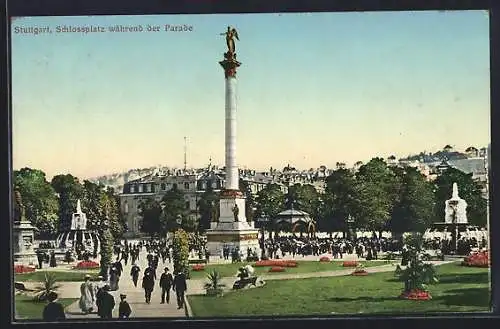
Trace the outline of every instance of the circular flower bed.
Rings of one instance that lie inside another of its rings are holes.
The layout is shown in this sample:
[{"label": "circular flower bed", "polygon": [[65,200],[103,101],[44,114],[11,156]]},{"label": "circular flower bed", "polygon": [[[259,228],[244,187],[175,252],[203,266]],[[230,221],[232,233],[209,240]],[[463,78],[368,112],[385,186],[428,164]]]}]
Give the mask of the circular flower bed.
[{"label": "circular flower bed", "polygon": [[362,269],[358,269],[360,270],[356,270],[350,275],[357,276],[365,276],[369,274],[366,270]]},{"label": "circular flower bed", "polygon": [[283,272],[285,271],[285,267],[275,266],[273,268],[272,266],[269,270],[269,272]]},{"label": "circular flower bed", "polygon": [[35,272],[35,267],[31,266],[19,265],[15,265],[14,268],[14,273],[17,274],[21,274]]},{"label": "circular flower bed", "polygon": [[359,266],[359,263],[356,261],[344,261],[342,265],[344,267],[355,267]]},{"label": "circular flower bed", "polygon": [[330,258],[325,256],[322,257],[318,260],[321,262],[330,262]]},{"label": "circular flower bed", "polygon": [[261,261],[257,261],[254,266],[255,267],[274,267],[272,266],[279,267],[297,267],[297,262],[293,260],[265,260]]},{"label": "circular flower bed", "polygon": [[192,270],[195,271],[203,271],[205,270],[205,266],[202,264],[196,264],[192,266]]},{"label": "circular flower bed", "polygon": [[94,269],[99,268],[99,263],[98,263],[91,261],[82,261],[76,264],[75,269]]},{"label": "circular flower bed", "polygon": [[428,300],[432,299],[431,295],[426,291],[415,289],[410,291],[405,291],[398,297],[402,299],[413,300]]},{"label": "circular flower bed", "polygon": [[488,268],[490,266],[489,261],[489,255],[488,251],[481,251],[483,252],[478,252],[464,258],[464,260],[462,263],[463,266],[476,267]]}]

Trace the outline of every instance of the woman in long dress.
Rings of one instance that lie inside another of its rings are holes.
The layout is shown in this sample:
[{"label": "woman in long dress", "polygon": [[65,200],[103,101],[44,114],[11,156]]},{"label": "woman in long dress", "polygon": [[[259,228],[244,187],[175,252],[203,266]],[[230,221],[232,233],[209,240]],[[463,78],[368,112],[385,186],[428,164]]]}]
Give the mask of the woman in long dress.
[{"label": "woman in long dress", "polygon": [[81,295],[79,302],[80,309],[81,309],[84,314],[87,314],[92,312],[94,303],[95,301],[94,286],[91,284],[90,279],[90,275],[86,275],[85,277],[85,281],[82,283],[80,287]]},{"label": "woman in long dress", "polygon": [[119,277],[118,276],[118,272],[116,268],[114,266],[110,271],[110,279],[109,277],[110,287],[111,291],[115,291],[118,290],[118,281]]}]

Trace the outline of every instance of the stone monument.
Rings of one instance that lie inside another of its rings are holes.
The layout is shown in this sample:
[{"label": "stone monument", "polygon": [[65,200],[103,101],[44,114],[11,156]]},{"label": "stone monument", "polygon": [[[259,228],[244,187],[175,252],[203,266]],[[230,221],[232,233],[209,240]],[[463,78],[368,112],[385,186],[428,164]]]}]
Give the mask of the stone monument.
[{"label": "stone monument", "polygon": [[35,229],[25,217],[25,208],[22,202],[22,198],[20,192],[16,189],[14,193],[13,232],[13,255],[15,264],[30,265],[35,265],[37,262],[36,252],[34,250],[34,231]]},{"label": "stone monument", "polygon": [[239,189],[239,171],[236,162],[236,111],[237,107],[236,100],[236,69],[242,64],[236,60],[235,43],[234,39],[239,40],[238,34],[235,28],[228,27],[227,31],[220,34],[225,36],[228,50],[224,55],[224,59],[218,63],[224,68],[225,80],[225,169],[226,183],[225,188],[220,194],[220,204],[218,218],[212,218],[211,228],[207,232],[207,248],[211,255],[220,255],[222,250],[225,245],[231,248],[238,248],[245,256],[247,253],[247,249],[250,248],[254,251],[259,252],[258,232],[255,228],[253,223],[248,223],[245,214],[245,198],[243,193]]},{"label": "stone monument", "polygon": [[466,224],[468,223],[466,211],[467,205],[466,201],[460,198],[458,192],[458,187],[457,183],[453,183],[452,195],[451,199],[445,201],[445,223],[454,224]]}]

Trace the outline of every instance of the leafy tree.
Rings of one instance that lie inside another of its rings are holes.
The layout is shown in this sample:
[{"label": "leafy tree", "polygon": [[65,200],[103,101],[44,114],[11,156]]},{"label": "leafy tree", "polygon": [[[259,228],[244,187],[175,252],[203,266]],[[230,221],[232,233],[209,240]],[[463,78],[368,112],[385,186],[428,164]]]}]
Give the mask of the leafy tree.
[{"label": "leafy tree", "polygon": [[[101,242],[100,251],[100,274],[106,281],[108,276],[108,270],[110,266],[113,259],[113,247],[115,241],[109,226],[109,221],[105,219],[102,224],[98,230]],[[107,210],[104,211],[107,212]]]},{"label": "leafy tree", "polygon": [[72,214],[75,212],[78,199],[83,199],[84,193],[83,186],[79,182],[78,178],[68,174],[64,175],[58,175],[53,177],[51,184],[54,189],[59,195],[59,216],[60,220],[59,227],[61,231],[68,231],[71,226],[71,222]]},{"label": "leafy tree", "polygon": [[124,232],[124,221],[122,213],[120,207],[120,202],[118,196],[114,194],[114,190],[110,189],[103,192],[103,200],[107,206],[109,210],[108,218],[110,223],[110,229],[112,234],[115,239],[118,239],[122,237]]},{"label": "leafy tree", "polygon": [[317,216],[319,204],[319,195],[313,185],[308,184],[304,185],[300,184],[294,184],[289,188],[289,192],[286,198],[287,207],[291,208],[293,205],[293,208],[304,211],[308,213],[315,218]]},{"label": "leafy tree", "polygon": [[398,185],[397,178],[393,171],[391,171],[383,159],[379,158],[374,158],[360,168],[356,175],[357,183],[357,193],[359,197],[356,208],[357,213],[355,217],[357,221],[361,226],[376,232],[380,232],[387,227],[388,222],[392,213],[392,209],[397,199],[397,191],[393,188]]},{"label": "leafy tree", "polygon": [[285,196],[282,191],[279,185],[275,184],[269,184],[259,192],[256,199],[258,212],[261,216],[263,212],[270,218],[275,218],[277,214],[284,210]]},{"label": "leafy tree", "polygon": [[424,176],[415,168],[410,167],[398,172],[398,175],[401,175],[401,195],[393,210],[391,220],[390,227],[393,232],[401,233],[406,232],[423,232],[432,222],[434,218],[434,194],[432,184],[426,181]]},{"label": "leafy tree", "polygon": [[216,220],[215,216],[217,215],[217,210],[219,206],[219,198],[217,194],[213,190],[210,184],[201,196],[200,200],[198,200],[198,208],[200,215],[200,223],[199,227],[202,231],[210,228],[211,222]]},{"label": "leafy tree", "polygon": [[84,195],[82,201],[82,211],[86,213],[87,219],[87,229],[92,230],[98,229],[101,223],[104,218],[104,211],[102,193],[104,186],[96,184],[85,179],[83,183],[84,191]]},{"label": "leafy tree", "polygon": [[245,208],[245,215],[248,223],[254,221],[254,209],[256,205],[256,203],[255,199],[248,182],[242,179],[240,179],[239,183],[239,187],[242,192],[244,193],[246,199]]},{"label": "leafy tree", "polygon": [[331,173],[331,175],[326,178],[326,189],[324,197],[324,214],[321,223],[325,229],[331,232],[337,229],[346,230],[347,228],[346,221],[350,215],[354,215],[356,211],[357,200],[359,199],[357,186],[357,182],[353,173],[349,170],[343,168],[339,168]]},{"label": "leafy tree", "polygon": [[185,201],[183,193],[174,186],[171,190],[167,191],[163,197],[161,203],[163,208],[163,212],[161,217],[160,230],[162,234],[167,234],[165,233],[171,231],[175,228],[175,224],[179,215],[182,219],[183,225],[185,225],[189,222],[187,220],[189,210],[186,206],[186,201]]},{"label": "leafy tree", "polygon": [[162,231],[162,222],[160,217],[162,216],[162,209],[160,203],[153,199],[147,199],[140,202],[139,207],[139,214],[142,218],[141,231],[146,233],[152,236]]},{"label": "leafy tree", "polygon": [[24,168],[14,172],[14,185],[18,187],[20,193],[25,207],[25,215],[27,220],[30,221],[35,228],[35,233],[37,238],[48,239],[53,237],[57,232],[59,205],[56,193],[50,184],[47,180],[44,172],[40,170],[28,168]]},{"label": "leafy tree", "polygon": [[434,218],[436,222],[443,222],[444,220],[445,201],[451,198],[452,192],[452,185],[456,182],[458,186],[459,196],[467,202],[467,213],[468,221],[471,225],[486,226],[487,220],[487,201],[483,198],[480,186],[472,178],[472,174],[467,174],[454,168],[449,168],[438,177],[435,182],[436,189],[435,196]]}]

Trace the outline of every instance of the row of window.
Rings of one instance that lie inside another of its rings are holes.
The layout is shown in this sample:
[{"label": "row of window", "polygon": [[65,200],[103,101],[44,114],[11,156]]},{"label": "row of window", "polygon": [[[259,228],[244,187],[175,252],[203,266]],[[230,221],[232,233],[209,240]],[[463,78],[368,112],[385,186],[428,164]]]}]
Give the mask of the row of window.
[{"label": "row of window", "polygon": [[[129,185],[129,193],[152,193],[156,192],[155,184],[151,183],[145,184],[139,184]],[[203,181],[198,186],[203,190],[207,189],[208,186],[211,185],[211,188],[216,189],[222,188],[224,186],[223,182],[216,182],[218,181],[211,182],[207,182]],[[192,187],[194,187],[194,182],[188,183],[190,182],[185,182],[183,186],[184,190],[188,190]],[[160,183],[160,191],[166,191],[170,184],[164,183]],[[178,187],[177,183],[173,183],[172,188]]]}]

